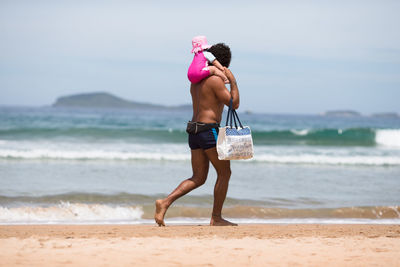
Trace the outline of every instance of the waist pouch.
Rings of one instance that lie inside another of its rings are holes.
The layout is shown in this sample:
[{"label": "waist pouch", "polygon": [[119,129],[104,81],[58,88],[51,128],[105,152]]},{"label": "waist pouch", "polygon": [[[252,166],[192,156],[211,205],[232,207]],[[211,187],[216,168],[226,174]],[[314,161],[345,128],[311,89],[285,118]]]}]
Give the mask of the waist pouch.
[{"label": "waist pouch", "polygon": [[207,123],[195,122],[189,121],[187,124],[186,132],[190,134],[195,134],[206,131],[213,128],[217,128],[218,130],[219,124],[217,123]]}]

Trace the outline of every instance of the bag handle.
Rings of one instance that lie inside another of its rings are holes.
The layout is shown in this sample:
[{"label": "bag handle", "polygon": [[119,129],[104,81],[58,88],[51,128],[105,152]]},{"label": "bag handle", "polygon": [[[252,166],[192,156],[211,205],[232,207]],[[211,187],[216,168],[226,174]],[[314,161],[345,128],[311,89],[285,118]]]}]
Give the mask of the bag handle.
[{"label": "bag handle", "polygon": [[[226,122],[226,126],[228,126],[228,124],[230,120],[229,120],[230,118],[232,106],[232,101],[233,101],[231,97],[229,106],[228,110]],[[232,124],[230,125],[231,127],[232,129]]]},{"label": "bag handle", "polygon": [[[235,117],[236,115],[236,119],[237,119],[239,124],[242,129],[243,127],[243,126],[236,111],[237,110],[233,110],[234,114]],[[235,123],[236,128],[237,128],[236,124],[236,120]]]},{"label": "bag handle", "polygon": [[237,112],[233,109],[233,100],[231,97],[230,103],[230,107],[231,111],[230,116],[230,126],[232,129],[232,122],[233,120],[236,129],[238,128],[237,125],[235,113]]},{"label": "bag handle", "polygon": [[[230,128],[233,128],[232,121],[235,125],[235,128],[238,128],[237,123],[238,120],[238,122],[241,128],[243,128],[242,124],[237,113],[235,109],[233,109],[233,99],[231,98],[230,100],[229,107],[227,115],[226,124],[227,127],[229,123]],[[237,121],[236,120],[237,118]]]}]

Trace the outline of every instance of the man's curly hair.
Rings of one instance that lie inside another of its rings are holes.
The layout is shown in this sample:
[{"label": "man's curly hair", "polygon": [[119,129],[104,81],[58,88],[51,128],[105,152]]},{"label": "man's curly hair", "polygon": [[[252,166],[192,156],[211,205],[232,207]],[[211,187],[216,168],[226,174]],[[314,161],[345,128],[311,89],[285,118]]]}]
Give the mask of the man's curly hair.
[{"label": "man's curly hair", "polygon": [[231,51],[229,47],[224,43],[218,43],[214,45],[207,49],[208,52],[211,52],[220,63],[223,66],[228,68],[230,64],[231,60]]}]

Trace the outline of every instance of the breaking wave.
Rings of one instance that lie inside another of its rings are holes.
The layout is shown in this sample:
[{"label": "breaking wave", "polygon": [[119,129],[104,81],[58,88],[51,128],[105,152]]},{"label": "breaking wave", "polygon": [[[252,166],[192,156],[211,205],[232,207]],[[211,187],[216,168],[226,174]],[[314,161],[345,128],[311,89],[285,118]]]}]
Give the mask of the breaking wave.
[{"label": "breaking wave", "polygon": [[[256,145],[288,145],[331,146],[373,146],[380,145],[400,148],[400,129],[384,129],[362,128],[336,129],[301,129],[261,131],[255,128],[252,131],[255,146]],[[0,129],[0,139],[7,140],[50,140],[56,138],[66,138],[78,140],[96,140],[119,141],[133,142],[180,143],[186,142],[187,135],[183,127],[178,129],[170,128],[149,128],[145,129],[133,128],[124,128],[79,127],[75,128],[22,128]]]},{"label": "breaking wave", "polygon": [[377,130],[376,133],[375,142],[380,145],[391,147],[393,147],[400,148],[400,130],[398,129],[383,129],[381,130]]},{"label": "breaking wave", "polygon": [[[112,151],[92,149],[83,150],[53,149],[33,149],[24,150],[6,149],[0,149],[0,159],[47,160],[106,160],[125,161],[129,160],[186,161],[190,160],[190,152],[183,148],[178,151],[173,151],[169,152],[168,147],[165,152],[161,151]],[[377,166],[393,166],[400,165],[400,157],[395,154],[386,155],[382,154],[348,154],[334,153],[329,154],[323,153],[313,153],[305,151],[296,153],[292,152],[278,154],[269,152],[264,147],[263,151],[258,152],[256,147],[255,156],[250,161],[254,162],[267,163],[296,164],[312,164],[335,165],[354,165]]]},{"label": "breaking wave", "polygon": [[[125,223],[132,224],[153,223],[154,209],[154,200],[164,196],[158,195],[148,195],[124,193],[112,194],[107,194],[75,192],[61,194],[34,196],[25,195],[17,196],[0,196],[0,224],[30,224],[63,223],[93,223],[97,224],[110,223]],[[293,223],[299,220],[310,222],[317,220],[337,221],[372,220],[376,222],[388,220],[392,223],[400,224],[400,206],[365,206],[343,207],[324,207],[324,203],[309,198],[289,199],[272,198],[263,200],[229,198],[225,200],[224,215],[229,218],[234,218],[244,223],[260,223],[286,220]],[[184,198],[168,209],[167,220],[178,223],[192,223],[196,221],[207,221],[212,211],[213,199],[211,195],[194,195],[189,198]]]},{"label": "breaking wave", "polygon": [[59,204],[54,206],[42,207],[31,207],[27,206],[21,207],[0,207],[0,223],[4,224],[23,223],[70,223],[111,222],[128,221],[132,223],[137,222],[141,219],[143,212],[140,207],[113,206],[100,204],[84,204],[78,203],[72,204],[68,202],[62,202]]},{"label": "breaking wave", "polygon": [[[0,207],[0,224],[17,224],[36,223],[40,224],[55,223],[125,223],[132,224],[151,223],[154,215],[154,206],[127,206],[103,204],[92,204],[61,202],[60,204],[49,206],[40,206]],[[224,208],[224,215],[228,218],[238,218],[245,222],[262,222],[262,220],[303,219],[303,220],[318,219],[344,220],[348,219],[389,220],[393,223],[400,223],[400,207],[396,206],[366,207],[349,207],[318,209],[295,209],[273,208],[254,206],[229,206]],[[172,206],[169,210],[166,219],[183,219],[188,221],[209,218],[211,213],[211,207]]]}]

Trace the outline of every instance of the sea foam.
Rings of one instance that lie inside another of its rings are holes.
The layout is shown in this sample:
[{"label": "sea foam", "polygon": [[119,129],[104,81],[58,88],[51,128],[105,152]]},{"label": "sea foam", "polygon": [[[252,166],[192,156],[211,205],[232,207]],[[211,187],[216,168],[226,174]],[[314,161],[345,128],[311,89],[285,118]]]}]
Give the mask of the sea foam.
[{"label": "sea foam", "polygon": [[381,130],[376,130],[376,135],[375,139],[377,144],[385,146],[392,147],[400,148],[400,129],[383,129]]},{"label": "sea foam", "polygon": [[[9,160],[102,160],[125,161],[129,160],[168,161],[190,161],[190,150],[186,143],[133,143],[125,141],[113,142],[96,141],[88,142],[73,139],[56,141],[52,140],[0,140],[0,159]],[[400,129],[380,129],[373,132],[375,142],[378,146],[351,147],[341,146],[280,145],[255,145],[253,162],[289,164],[346,165],[387,166],[400,166]],[[296,134],[301,137],[310,134],[309,130],[299,130]],[[254,136],[255,141],[258,136]]]},{"label": "sea foam", "polygon": [[305,135],[309,134],[310,130],[307,129],[299,130],[298,130],[293,129],[289,131],[296,135],[301,136],[307,136]]},{"label": "sea foam", "polygon": [[0,158],[30,159],[53,159],[76,160],[190,160],[190,155],[188,154],[171,153],[153,152],[132,152],[116,151],[94,150],[88,150],[84,151],[80,150],[58,150],[58,151],[47,149],[35,149],[31,150],[24,151],[14,150],[0,150]]},{"label": "sea foam", "polygon": [[[0,158],[7,159],[17,159],[34,160],[38,159],[51,160],[113,160],[117,161],[136,160],[151,160],[182,161],[186,161],[190,160],[190,152],[183,153],[181,152],[170,153],[166,152],[139,152],[117,151],[93,150],[63,150],[41,149],[35,149],[23,151],[19,150],[0,149]],[[264,151],[257,152],[256,149],[254,158],[248,161],[257,162],[291,164],[313,164],[336,165],[358,165],[375,166],[400,165],[400,156],[395,154],[391,155],[352,155],[348,154],[344,155],[340,153],[327,154],[321,153],[310,153],[306,151],[297,153],[283,153],[277,154],[265,152],[265,148]]]},{"label": "sea foam", "polygon": [[[92,204],[61,202],[60,204],[48,206],[36,206],[0,207],[0,224],[6,225],[9,224],[144,224],[155,223],[151,218],[154,213],[154,209],[147,209],[147,214],[144,214],[142,206],[129,206],[98,204]],[[244,206],[229,206],[224,208],[226,217],[238,223],[283,223],[287,224],[296,223],[345,223],[350,224],[354,223],[369,224],[400,224],[400,220],[399,207],[395,206],[377,207],[350,207],[327,209],[291,209]],[[169,224],[187,224],[208,223],[210,208],[182,206],[177,206],[172,208],[166,221]]]},{"label": "sea foam", "polygon": [[300,155],[262,155],[256,156],[253,161],[262,162],[274,163],[291,164],[310,164],[333,165],[356,165],[377,166],[396,165],[400,165],[400,157],[364,156],[341,156],[307,154]]},{"label": "sea foam", "polygon": [[101,222],[124,221],[129,221],[133,223],[141,219],[143,212],[141,207],[118,206],[114,206],[99,204],[84,204],[80,203],[72,204],[68,202],[62,202],[56,206],[40,207],[31,207],[27,206],[19,207],[0,207],[0,224],[15,223],[72,223],[77,222],[81,223],[90,222]]}]

